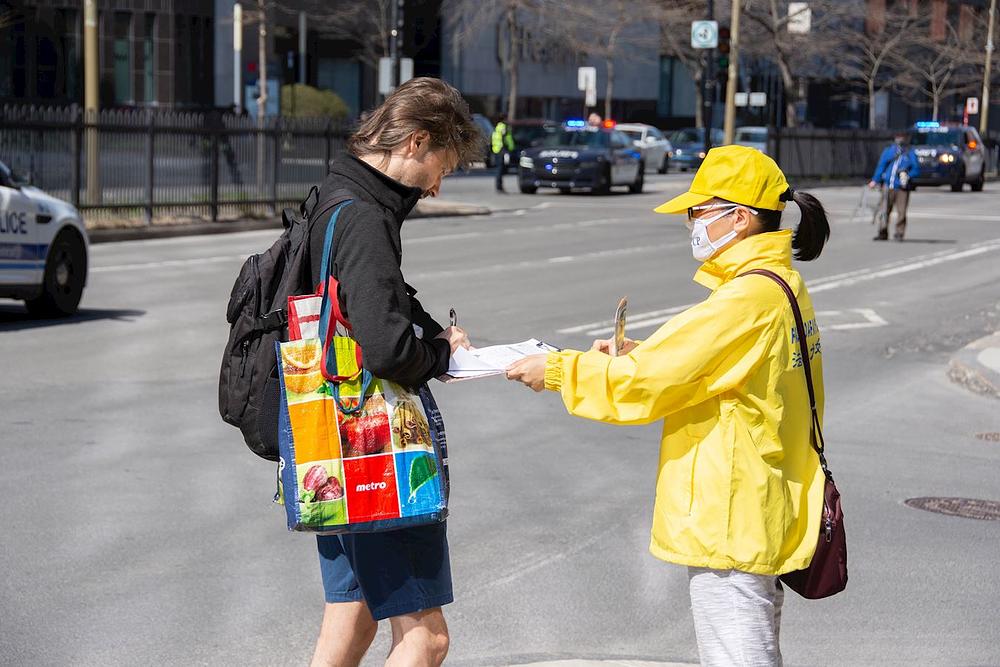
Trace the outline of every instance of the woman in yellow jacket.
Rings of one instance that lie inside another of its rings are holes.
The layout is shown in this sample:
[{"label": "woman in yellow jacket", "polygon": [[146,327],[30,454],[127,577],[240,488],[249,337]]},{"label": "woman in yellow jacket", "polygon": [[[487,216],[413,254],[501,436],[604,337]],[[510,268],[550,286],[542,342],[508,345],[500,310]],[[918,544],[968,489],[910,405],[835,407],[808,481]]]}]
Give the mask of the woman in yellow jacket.
[{"label": "woman in yellow jacket", "polygon": [[[775,162],[757,150],[735,145],[711,149],[687,192],[656,208],[657,213],[687,213],[694,258],[703,262],[694,279],[712,291],[708,299],[676,316],[643,342],[628,341],[619,357],[608,356],[609,341],[596,341],[590,352],[568,350],[527,358],[508,368],[508,376],[537,390],[559,391],[570,414],[612,424],[637,425],[664,420],[650,550],[656,558],[688,566],[691,602],[702,665],[780,665],[779,630],[783,593],[777,575],[808,567],[818,540],[825,477],[810,442],[811,414],[793,313],[782,289],[767,276],[741,274],[754,269],[768,269],[789,283],[802,310],[820,416],[823,402],[821,348],[812,302],[791,259],[810,260],[818,257],[831,231],[822,205],[811,195],[793,191]],[[802,212],[797,233],[779,229],[785,201],[794,201]]]}]

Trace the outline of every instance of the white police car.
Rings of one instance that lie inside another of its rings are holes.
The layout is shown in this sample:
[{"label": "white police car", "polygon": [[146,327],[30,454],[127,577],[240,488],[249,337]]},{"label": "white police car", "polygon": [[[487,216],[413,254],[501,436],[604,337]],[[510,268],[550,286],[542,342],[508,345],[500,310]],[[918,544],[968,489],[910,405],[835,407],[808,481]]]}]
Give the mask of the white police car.
[{"label": "white police car", "polygon": [[76,208],[31,186],[20,182],[6,165],[0,162],[0,298],[22,299],[31,313],[38,316],[53,317],[74,314],[77,310],[87,278],[88,242],[83,220]]}]

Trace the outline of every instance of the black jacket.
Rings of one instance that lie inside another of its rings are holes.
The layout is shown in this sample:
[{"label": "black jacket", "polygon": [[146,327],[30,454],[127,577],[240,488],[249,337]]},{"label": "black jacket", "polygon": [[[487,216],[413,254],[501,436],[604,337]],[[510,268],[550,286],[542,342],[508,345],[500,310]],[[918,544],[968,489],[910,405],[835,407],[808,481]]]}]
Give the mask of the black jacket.
[{"label": "black jacket", "polygon": [[[343,209],[337,221],[334,238],[333,276],[339,281],[339,299],[341,310],[352,325],[354,337],[361,347],[364,367],[375,375],[408,387],[416,387],[446,372],[449,365],[450,347],[448,341],[434,338],[443,328],[427,314],[414,296],[417,292],[405,283],[401,271],[401,225],[423,193],[419,188],[412,188],[392,179],[355,157],[345,153],[337,156],[330,173],[320,190],[319,202],[325,202],[336,190],[348,190],[353,196],[353,202]],[[310,267],[313,283],[319,286],[325,233],[332,212],[310,223]],[[423,339],[416,337],[412,324],[423,328]]]}]

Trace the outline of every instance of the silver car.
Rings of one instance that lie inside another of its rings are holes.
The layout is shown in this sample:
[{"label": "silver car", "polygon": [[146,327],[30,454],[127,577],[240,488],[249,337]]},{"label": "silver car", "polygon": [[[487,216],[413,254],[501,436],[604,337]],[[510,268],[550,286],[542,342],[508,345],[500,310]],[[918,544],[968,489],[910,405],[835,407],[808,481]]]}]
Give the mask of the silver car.
[{"label": "silver car", "polygon": [[734,144],[755,148],[763,153],[767,154],[768,128],[763,126],[742,126],[735,129]]},{"label": "silver car", "polygon": [[617,124],[615,129],[624,133],[640,151],[647,169],[655,167],[660,175],[668,172],[670,156],[673,150],[670,142],[660,130],[650,125],[638,123],[629,123],[627,124]]}]

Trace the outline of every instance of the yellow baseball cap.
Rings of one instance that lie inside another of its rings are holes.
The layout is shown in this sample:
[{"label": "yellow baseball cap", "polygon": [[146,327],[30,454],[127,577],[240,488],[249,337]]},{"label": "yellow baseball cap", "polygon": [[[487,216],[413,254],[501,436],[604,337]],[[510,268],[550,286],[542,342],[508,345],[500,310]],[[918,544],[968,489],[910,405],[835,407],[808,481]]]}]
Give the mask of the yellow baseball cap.
[{"label": "yellow baseball cap", "polygon": [[772,210],[784,210],[785,204],[781,197],[789,188],[787,180],[774,160],[757,149],[744,146],[729,145],[713,148],[709,151],[694,178],[688,191],[654,209],[656,213],[677,214],[684,213],[690,208],[715,197],[754,208]]}]

